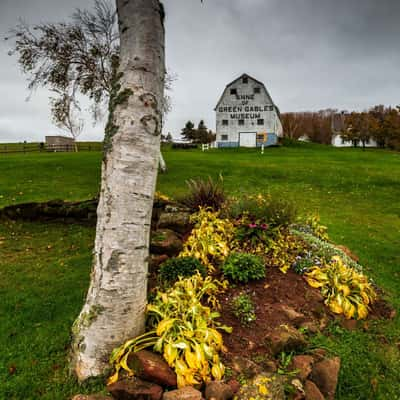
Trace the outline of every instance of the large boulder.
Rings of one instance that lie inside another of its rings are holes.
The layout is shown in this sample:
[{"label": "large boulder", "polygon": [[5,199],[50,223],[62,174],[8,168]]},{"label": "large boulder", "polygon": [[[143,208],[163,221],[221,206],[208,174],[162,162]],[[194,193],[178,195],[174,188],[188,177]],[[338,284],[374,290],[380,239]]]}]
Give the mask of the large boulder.
[{"label": "large boulder", "polygon": [[136,376],[145,380],[156,383],[162,386],[171,387],[176,387],[177,383],[177,377],[175,372],[173,371],[162,357],[150,351],[142,350],[142,351],[131,353],[128,359],[128,364],[134,371]]},{"label": "large boulder", "polygon": [[189,386],[183,388],[167,392],[165,392],[163,396],[163,400],[202,400],[202,393],[194,388]]},{"label": "large boulder", "polygon": [[179,254],[183,247],[182,241],[177,234],[173,231],[169,229],[158,229],[151,233],[151,240],[150,249],[151,253],[161,255],[176,256]]},{"label": "large boulder", "polygon": [[156,384],[144,381],[140,379],[135,377],[126,378],[119,381],[108,386],[107,389],[110,392],[114,399],[121,400],[162,400],[163,391],[162,387]]},{"label": "large boulder", "polygon": [[279,354],[284,351],[286,352],[300,349],[306,346],[306,341],[303,334],[293,327],[289,325],[281,325],[275,329],[264,338],[264,344],[271,352],[275,356]]},{"label": "large boulder", "polygon": [[340,357],[336,357],[331,359],[327,359],[319,362],[314,365],[310,378],[318,387],[322,393],[328,400],[334,400],[337,385],[340,367]]}]

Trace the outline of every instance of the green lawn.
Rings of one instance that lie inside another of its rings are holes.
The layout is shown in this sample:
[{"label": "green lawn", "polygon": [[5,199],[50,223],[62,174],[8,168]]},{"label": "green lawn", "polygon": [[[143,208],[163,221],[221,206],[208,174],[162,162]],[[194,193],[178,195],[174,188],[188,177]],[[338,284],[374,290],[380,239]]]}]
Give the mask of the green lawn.
[{"label": "green lawn", "polygon": [[[265,192],[294,199],[305,212],[318,212],[334,241],[349,247],[358,255],[367,272],[384,290],[390,301],[400,310],[400,154],[377,150],[339,149],[314,145],[303,145],[298,147],[267,149],[264,155],[255,150],[213,150],[209,152],[166,150],[164,154],[169,168],[168,174],[160,176],[158,187],[160,191],[175,197],[185,194],[185,180],[192,178],[223,175],[227,191],[235,194]],[[89,279],[93,229],[85,227],[53,224],[14,223],[0,226],[0,373],[0,399],[66,399],[78,390],[73,380],[67,377],[66,362],[70,327],[82,304]],[[330,337],[317,337],[314,345],[321,345],[343,358],[337,399],[400,399],[400,320],[398,316],[394,321],[370,323],[367,331],[348,332],[332,325]],[[0,155],[0,207],[23,202],[56,199],[83,200],[97,195],[99,182],[101,154],[93,152],[76,153]]]}]

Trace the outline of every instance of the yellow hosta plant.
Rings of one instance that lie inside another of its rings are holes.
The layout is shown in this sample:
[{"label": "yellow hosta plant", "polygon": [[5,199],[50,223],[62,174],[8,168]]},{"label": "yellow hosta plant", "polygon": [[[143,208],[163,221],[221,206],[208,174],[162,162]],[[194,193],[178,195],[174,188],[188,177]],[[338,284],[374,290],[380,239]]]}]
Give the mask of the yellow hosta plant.
[{"label": "yellow hosta plant", "polygon": [[212,272],[214,269],[213,263],[219,263],[223,262],[230,252],[230,244],[233,240],[234,226],[229,220],[220,218],[218,212],[214,212],[210,209],[205,208],[201,208],[198,212],[192,215],[191,221],[195,226],[184,245],[183,249],[179,256],[184,257],[191,256],[196,258]]},{"label": "yellow hosta plant", "polygon": [[343,314],[348,319],[352,318],[363,319],[367,317],[370,305],[376,300],[377,295],[367,277],[361,273],[345,265],[339,256],[335,256],[329,264],[320,267],[316,266],[310,269],[310,271],[304,274],[309,285],[315,288],[320,288],[323,295],[326,299],[324,304],[328,305],[332,312],[339,314]]},{"label": "yellow hosta plant", "polygon": [[[219,313],[215,311],[219,306],[216,295],[225,290],[227,283],[214,280],[210,277],[204,278],[199,274],[186,279],[180,278],[173,287],[164,292],[158,292],[155,299],[147,308],[147,316],[148,324],[153,330],[139,337],[129,341],[113,352],[110,361],[114,366],[115,372],[108,383],[116,382],[121,367],[130,374],[134,374],[127,364],[129,354],[147,347],[153,347],[154,351],[161,353],[169,365],[176,371],[178,387],[200,384],[213,378],[219,381],[224,374],[225,367],[220,360],[219,353],[225,350],[220,329],[231,333],[231,328],[219,324],[215,319],[219,317]],[[203,304],[202,300],[207,302],[207,306]]]}]

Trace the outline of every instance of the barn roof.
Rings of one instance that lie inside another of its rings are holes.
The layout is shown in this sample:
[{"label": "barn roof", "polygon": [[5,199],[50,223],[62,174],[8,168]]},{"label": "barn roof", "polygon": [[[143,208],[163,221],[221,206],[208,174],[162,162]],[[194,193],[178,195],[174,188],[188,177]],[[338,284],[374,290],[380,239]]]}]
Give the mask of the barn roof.
[{"label": "barn roof", "polygon": [[264,84],[260,81],[245,73],[244,73],[238,77],[231,82],[227,84],[220,97],[214,110],[218,110],[217,109],[223,98],[226,90],[229,87],[239,80],[244,78],[245,77],[249,78],[257,83],[261,86],[262,86],[265,91],[270,99],[271,99],[273,105],[279,117],[280,117],[280,111],[273,101],[272,98]]}]

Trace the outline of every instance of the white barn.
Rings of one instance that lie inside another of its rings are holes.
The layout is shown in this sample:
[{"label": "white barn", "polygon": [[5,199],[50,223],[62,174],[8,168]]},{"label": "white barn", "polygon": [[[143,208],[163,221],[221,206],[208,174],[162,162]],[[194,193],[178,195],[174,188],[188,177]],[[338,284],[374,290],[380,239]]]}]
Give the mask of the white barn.
[{"label": "white barn", "polygon": [[215,145],[220,148],[227,147],[254,147],[275,145],[283,134],[282,125],[280,119],[280,113],[278,108],[274,103],[264,84],[246,74],[244,74],[227,85],[215,108],[216,114],[216,140]]}]

